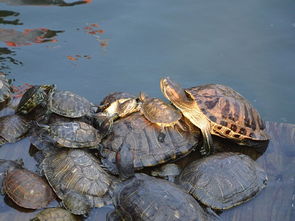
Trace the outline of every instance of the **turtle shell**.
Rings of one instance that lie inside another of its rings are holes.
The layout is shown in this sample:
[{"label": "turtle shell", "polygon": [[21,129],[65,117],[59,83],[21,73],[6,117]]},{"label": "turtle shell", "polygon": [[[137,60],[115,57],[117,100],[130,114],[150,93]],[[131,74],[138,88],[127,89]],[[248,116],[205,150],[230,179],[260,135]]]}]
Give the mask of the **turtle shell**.
[{"label": "turtle shell", "polygon": [[55,91],[55,92],[51,94],[49,101],[49,108],[52,112],[66,117],[73,118],[78,118],[86,115],[90,113],[91,109],[94,105],[89,101],[85,98],[74,93],[73,92],[60,90],[61,91]]},{"label": "turtle shell", "polygon": [[223,85],[215,84],[207,84],[209,85],[204,85],[187,89],[186,92],[195,99],[201,111],[211,122],[211,133],[220,136],[243,142],[248,140],[261,141],[270,140],[265,130],[265,124],[257,110],[252,106],[248,100],[247,100],[237,92],[231,88]]},{"label": "turtle shell", "polygon": [[39,105],[47,101],[49,93],[55,89],[55,85],[35,85],[27,90],[22,97],[17,107],[16,111],[17,113],[26,114],[30,113],[33,110]]},{"label": "turtle shell", "polygon": [[48,208],[38,213],[35,218],[31,219],[31,221],[58,221],[56,220],[63,221],[76,221],[81,220],[66,210],[62,208]]},{"label": "turtle shell", "polygon": [[265,187],[267,182],[267,177],[265,171],[259,167],[257,163],[247,156],[242,154],[228,152],[230,153],[221,153],[214,155],[193,162],[186,166],[178,178],[176,182],[182,186],[187,192],[191,194],[203,204],[214,209],[222,210],[231,208],[251,199]]},{"label": "turtle shell", "polygon": [[114,196],[114,203],[118,214],[120,214],[123,220],[165,220],[169,221],[184,220],[190,220],[207,221],[220,220],[218,216],[213,212],[209,212],[203,209],[193,197],[186,193],[180,188],[174,184],[164,180],[151,177],[147,175],[138,173],[132,178],[122,183],[119,187],[115,189]]},{"label": "turtle shell", "polygon": [[15,169],[8,172],[4,180],[3,185],[4,191],[9,197],[11,199],[18,205],[24,208],[35,209],[44,208],[50,202],[54,199],[54,194],[52,190],[48,184],[40,177],[32,172],[25,169],[19,169]]},{"label": "turtle shell", "polygon": [[171,105],[166,103],[162,100],[158,98],[144,98],[142,106],[140,110],[147,119],[153,123],[161,124],[167,126],[173,125],[175,123],[180,120],[182,116],[181,112]]},{"label": "turtle shell", "polygon": [[[137,112],[123,118],[122,118],[114,122],[112,133],[105,138],[102,143],[103,148],[100,149],[101,156],[104,158],[102,161],[105,167],[108,168],[111,173],[118,174],[116,163],[116,154],[122,145],[130,146],[130,151],[132,151],[133,159],[133,165],[135,170],[141,169],[144,167],[150,167],[184,156],[194,149],[193,148],[199,143],[200,132],[187,121],[185,119],[181,119],[180,121],[182,128],[178,125],[171,127],[167,127],[163,129],[147,120],[141,113]],[[165,139],[160,141],[159,138],[160,133],[165,133]]]},{"label": "turtle shell", "polygon": [[2,72],[0,72],[0,103],[2,103],[8,100],[11,96],[11,87],[8,80],[7,81],[6,75]]},{"label": "turtle shell", "polygon": [[30,128],[31,124],[23,117],[19,115],[8,115],[6,116],[0,117],[0,136],[3,140],[2,139],[2,143],[6,143],[7,142],[12,143],[17,141],[26,135]]},{"label": "turtle shell", "polygon": [[69,191],[74,191],[83,195],[87,198],[88,202],[91,207],[100,207],[111,202],[108,194],[109,188],[114,179],[101,168],[100,163],[92,154],[80,149],[62,149],[47,155],[41,164],[47,179],[59,198],[63,200]]},{"label": "turtle shell", "polygon": [[57,122],[53,124],[50,124],[48,130],[49,135],[52,139],[58,146],[72,148],[82,148],[93,147],[97,146],[100,142],[101,140],[101,136],[97,130],[95,128],[88,124],[83,122],[75,121],[73,122]]}]

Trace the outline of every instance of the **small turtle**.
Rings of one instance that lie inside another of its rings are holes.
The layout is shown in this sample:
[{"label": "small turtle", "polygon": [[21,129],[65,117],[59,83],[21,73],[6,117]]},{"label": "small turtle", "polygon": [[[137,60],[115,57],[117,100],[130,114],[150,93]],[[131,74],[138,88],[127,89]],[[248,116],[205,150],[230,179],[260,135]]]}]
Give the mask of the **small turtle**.
[{"label": "small turtle", "polygon": [[[101,207],[111,202],[110,201],[109,191],[111,184],[116,180],[108,174],[101,168],[100,163],[92,154],[80,149],[58,149],[58,150],[50,152],[45,158],[42,163],[42,167],[45,175],[49,183],[52,187],[65,206],[70,209],[71,212],[78,215],[86,212],[88,205],[92,208],[95,207]],[[81,199],[79,200],[72,200],[74,199]]]},{"label": "small turtle", "polygon": [[94,104],[93,104],[85,98],[74,93],[69,91],[59,90],[55,90],[54,92],[50,94],[48,101],[48,107],[50,111],[57,114],[65,117],[74,118],[78,118],[91,114],[93,107],[94,109]]},{"label": "small turtle", "polygon": [[34,218],[29,221],[79,221],[80,219],[76,216],[72,214],[68,211],[62,208],[47,208],[38,213],[35,218]]},{"label": "small turtle", "polygon": [[7,101],[11,96],[11,86],[7,78],[6,79],[6,75],[2,72],[0,72],[0,104],[1,104]]},{"label": "small turtle", "polygon": [[158,141],[159,134],[163,132],[159,127],[147,120],[139,111],[128,116],[115,121],[113,125],[112,133],[103,140],[101,144],[100,153],[103,158],[102,161],[103,165],[113,174],[120,174],[117,167],[118,165],[121,171],[125,170],[126,176],[129,177],[128,172],[132,173],[133,170],[139,170],[145,167],[149,167],[164,163],[184,156],[191,152],[198,143],[200,134],[196,127],[192,127],[191,123],[185,120],[180,119],[181,129],[177,124],[176,126],[163,128],[166,136],[163,141]]},{"label": "small turtle", "polygon": [[231,139],[241,144],[254,145],[258,142],[263,141],[268,141],[269,137],[265,130],[265,125],[258,112],[245,98],[231,88],[223,85],[215,84],[211,84],[195,87],[188,89],[183,89],[177,84],[168,78],[163,78],[160,82],[161,89],[166,98],[170,100],[183,114],[187,118],[202,131],[204,147],[203,153],[208,154],[213,151],[211,133],[218,136]]},{"label": "small turtle", "polygon": [[[162,130],[162,132],[165,127],[173,127],[174,125],[179,123],[179,121],[182,117],[182,115],[180,111],[171,105],[166,103],[162,100],[158,98],[151,98],[141,92],[139,97],[142,103],[140,111],[149,121],[159,126]],[[165,134],[161,132],[159,139],[165,139]],[[178,125],[181,126],[181,124]]]},{"label": "small turtle", "polygon": [[265,171],[254,161],[249,157],[243,154],[230,152],[228,153],[221,153],[214,155],[193,162],[186,166],[175,182],[180,185],[189,193],[202,203],[207,206],[217,210],[223,210],[231,208],[251,199],[265,187],[267,182],[267,177]]},{"label": "small turtle", "polygon": [[7,143],[12,143],[16,142],[25,136],[28,132],[31,126],[30,122],[29,122],[23,117],[19,115],[13,114],[14,115],[9,115],[1,117],[0,118],[0,145]]},{"label": "small turtle", "polygon": [[163,165],[158,168],[152,170],[151,173],[152,176],[161,177],[171,182],[174,182],[176,177],[181,173],[181,168],[176,164],[172,163],[168,163]]},{"label": "small turtle", "polygon": [[118,118],[122,118],[140,110],[141,104],[135,96],[125,92],[115,92],[106,96],[100,104],[99,109],[99,113],[103,116],[108,116],[106,117],[111,118],[114,120]]},{"label": "small turtle", "polygon": [[183,220],[187,221],[192,220],[206,221],[221,220],[212,210],[204,210],[193,197],[186,193],[181,188],[170,182],[143,174],[138,173],[132,178],[118,185],[114,192],[114,197],[113,199],[116,210],[107,216],[107,220],[114,220],[119,217],[123,220],[129,220],[146,221],[155,220],[157,221],[164,220],[168,221]]},{"label": "small turtle", "polygon": [[18,205],[24,208],[35,209],[43,208],[47,206],[47,204],[53,200],[55,196],[51,188],[42,178],[30,171],[25,169],[21,169],[15,168],[15,169],[8,171],[7,175],[6,175],[3,183],[3,187],[4,191],[9,197],[11,199]]},{"label": "small turtle", "polygon": [[35,85],[26,91],[22,97],[17,107],[16,112],[17,113],[24,114],[28,114],[32,111],[38,106],[40,105],[44,105],[45,106],[46,104],[50,93],[55,90],[55,85]]},{"label": "small turtle", "polygon": [[57,122],[53,124],[48,125],[40,125],[42,130],[47,131],[40,134],[45,137],[47,132],[50,138],[56,146],[62,147],[73,148],[90,148],[98,146],[102,138],[98,130],[86,123],[77,121],[70,122]]}]

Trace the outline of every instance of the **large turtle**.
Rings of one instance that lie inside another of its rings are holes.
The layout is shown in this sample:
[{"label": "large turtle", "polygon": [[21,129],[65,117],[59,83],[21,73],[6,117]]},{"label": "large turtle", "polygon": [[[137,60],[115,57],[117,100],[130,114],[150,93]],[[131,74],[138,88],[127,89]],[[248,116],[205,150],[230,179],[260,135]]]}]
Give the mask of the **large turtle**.
[{"label": "large turtle", "polygon": [[[106,173],[101,167],[99,162],[92,154],[80,149],[59,149],[55,151],[48,152],[42,163],[42,167],[47,180],[63,203],[72,213],[79,215],[87,212],[87,208],[98,207],[104,206],[106,204],[110,203],[110,199],[109,192],[111,184],[115,181],[115,178]],[[77,203],[80,206],[76,206]]]},{"label": "large turtle", "polygon": [[25,93],[22,97],[17,107],[16,112],[17,113],[23,114],[27,114],[34,110],[37,106],[42,105],[46,105],[48,98],[50,93],[55,90],[55,85],[35,85],[26,91]]},{"label": "large turtle", "polygon": [[102,141],[102,148],[100,148],[100,153],[103,158],[102,163],[111,173],[115,174],[119,173],[117,166],[124,170],[132,172],[132,169],[127,167],[133,167],[134,170],[139,170],[145,167],[149,167],[164,163],[186,155],[191,152],[198,143],[200,134],[198,129],[185,119],[180,119],[181,128],[177,125],[170,127],[165,127],[164,131],[166,135],[164,140],[157,139],[162,132],[161,128],[147,120],[139,111],[124,118],[118,120],[114,122],[112,133]]},{"label": "large turtle", "polygon": [[191,194],[202,203],[207,206],[217,210],[222,210],[231,208],[251,199],[265,187],[267,182],[267,177],[265,171],[254,161],[249,157],[243,154],[238,153],[224,152],[225,153],[220,153],[198,160],[194,161],[187,166],[186,166],[177,179],[176,183],[181,185],[187,192]]},{"label": "large turtle", "polygon": [[188,221],[190,220],[207,221],[220,220],[218,216],[212,211],[203,209],[193,197],[186,193],[180,188],[174,184],[164,180],[155,178],[138,172],[134,177],[120,184],[114,191],[114,203],[116,210],[112,213],[108,215],[107,220],[119,220],[117,218],[121,218],[120,220],[152,221],[159,221],[163,220],[168,221],[184,220]]},{"label": "large turtle", "polygon": [[179,85],[168,78],[163,78],[160,82],[161,89],[166,98],[170,100],[183,114],[187,118],[202,131],[203,139],[204,154],[209,154],[213,149],[211,134],[231,139],[240,144],[254,145],[262,141],[268,141],[269,137],[265,130],[265,125],[258,112],[245,98],[231,88],[223,85],[215,84],[210,84],[186,89],[182,89]]}]

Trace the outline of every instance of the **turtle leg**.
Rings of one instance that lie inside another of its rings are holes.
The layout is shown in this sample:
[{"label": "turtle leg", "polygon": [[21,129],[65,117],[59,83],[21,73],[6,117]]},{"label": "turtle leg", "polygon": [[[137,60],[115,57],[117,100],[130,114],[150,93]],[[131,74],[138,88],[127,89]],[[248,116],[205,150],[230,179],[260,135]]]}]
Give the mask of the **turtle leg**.
[{"label": "turtle leg", "polygon": [[131,145],[124,142],[123,143],[119,148],[118,152],[116,154],[116,165],[118,169],[120,178],[124,180],[134,176],[135,171],[134,170],[134,157],[131,149]]},{"label": "turtle leg", "polygon": [[192,123],[200,129],[203,137],[203,146],[202,146],[200,151],[202,155],[208,155],[213,152],[214,152],[213,142],[212,137],[210,131],[211,125],[208,119],[201,114],[202,113],[196,110],[192,110],[192,112],[187,113],[183,113]]}]

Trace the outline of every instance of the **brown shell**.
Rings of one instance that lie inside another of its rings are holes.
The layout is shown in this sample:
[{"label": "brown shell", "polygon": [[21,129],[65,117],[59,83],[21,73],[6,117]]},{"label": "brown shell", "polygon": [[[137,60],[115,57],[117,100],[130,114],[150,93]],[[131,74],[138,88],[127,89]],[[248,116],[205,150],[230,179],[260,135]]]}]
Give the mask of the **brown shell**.
[{"label": "brown shell", "polygon": [[143,103],[141,109],[141,111],[147,119],[153,123],[167,124],[171,124],[175,123],[179,120],[181,119],[182,115],[180,111],[175,108],[171,105],[166,103],[160,99],[158,98],[146,98]]},{"label": "brown shell", "polygon": [[125,99],[136,98],[135,96],[126,92],[114,92],[110,94],[105,97],[100,103],[100,105],[107,105],[105,106],[109,105],[114,102],[121,99]]},{"label": "brown shell", "polygon": [[47,206],[47,204],[53,200],[55,195],[50,187],[42,178],[35,174],[25,169],[15,169],[8,172],[4,180],[3,187],[5,192],[9,197],[11,199],[18,205],[24,208],[35,209],[43,208]]},{"label": "brown shell", "polygon": [[[101,154],[105,159],[102,160],[104,165],[113,173],[117,173],[115,162],[115,156],[121,145],[126,143],[130,145],[134,158],[134,169],[137,170],[147,167],[154,166],[185,155],[192,151],[199,141],[200,132],[189,122],[184,118],[179,121],[183,128],[180,128],[178,124],[172,127],[167,127],[163,129],[147,120],[144,116],[138,112],[136,112],[127,117],[115,121],[113,125],[113,132],[104,140],[102,144],[104,148],[101,148]],[[161,131],[165,134],[165,139],[159,142],[158,138]]]},{"label": "brown shell", "polygon": [[200,109],[207,117],[211,122],[211,133],[216,135],[238,140],[248,139],[255,140],[270,140],[265,130],[265,125],[259,113],[250,103],[250,102],[243,97],[237,92],[231,88],[223,85],[215,84],[207,84],[209,85],[204,85],[187,89],[186,90],[196,101]]}]

